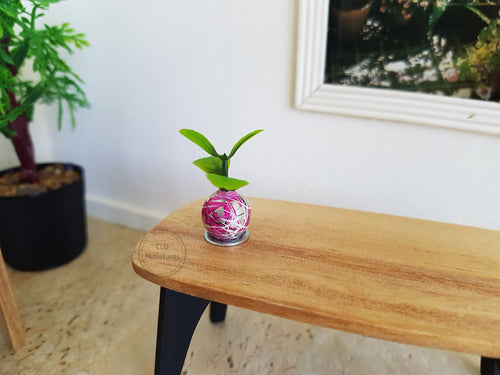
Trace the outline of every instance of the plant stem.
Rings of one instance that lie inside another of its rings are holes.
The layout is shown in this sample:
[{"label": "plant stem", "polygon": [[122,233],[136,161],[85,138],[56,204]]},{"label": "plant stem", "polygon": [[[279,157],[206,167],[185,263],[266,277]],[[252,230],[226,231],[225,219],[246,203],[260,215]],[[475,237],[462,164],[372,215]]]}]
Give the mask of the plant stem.
[{"label": "plant stem", "polygon": [[20,182],[27,183],[35,183],[39,181],[38,172],[35,161],[34,149],[29,130],[29,124],[25,115],[22,114],[9,124],[9,128],[17,133],[11,140],[15,149],[16,153],[21,165],[20,178]]},{"label": "plant stem", "polygon": [[227,158],[223,158],[222,161],[222,166],[223,172],[225,177],[228,177],[228,162]]}]

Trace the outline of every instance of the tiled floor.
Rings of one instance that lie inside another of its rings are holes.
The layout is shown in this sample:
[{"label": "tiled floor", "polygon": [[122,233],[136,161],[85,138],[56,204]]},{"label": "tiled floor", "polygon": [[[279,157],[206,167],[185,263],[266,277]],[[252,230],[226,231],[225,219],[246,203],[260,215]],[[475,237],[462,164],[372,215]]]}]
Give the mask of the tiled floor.
[{"label": "tiled floor", "polygon": [[[11,351],[0,335],[0,375],[142,375],[153,373],[157,313],[159,289],[135,275],[130,264],[130,256],[135,244],[145,233],[95,219],[89,219],[89,247],[78,259],[63,267],[54,270],[32,273],[9,271],[27,333],[28,344],[16,354]],[[403,345],[366,338],[257,313],[229,306],[226,322],[215,325],[210,324],[207,315],[203,316],[194,336],[183,371],[184,375],[239,374],[243,375],[278,374],[292,375],[381,374],[418,374],[454,375],[479,374],[479,356],[469,355]]]}]

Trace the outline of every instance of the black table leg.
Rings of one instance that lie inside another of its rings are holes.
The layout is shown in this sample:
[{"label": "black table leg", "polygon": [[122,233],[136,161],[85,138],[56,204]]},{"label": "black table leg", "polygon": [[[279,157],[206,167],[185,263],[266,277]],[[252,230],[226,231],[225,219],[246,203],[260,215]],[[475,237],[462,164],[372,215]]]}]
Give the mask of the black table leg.
[{"label": "black table leg", "polygon": [[227,308],[227,306],[228,305],[215,302],[212,301],[210,304],[210,319],[212,323],[217,323],[222,322],[225,320]]},{"label": "black table leg", "polygon": [[483,375],[500,375],[500,359],[496,359],[484,357],[481,357],[481,370],[480,374]]},{"label": "black table leg", "polygon": [[180,375],[192,336],[202,314],[210,301],[170,290],[162,287],[160,293],[156,355],[155,370],[155,375]]}]

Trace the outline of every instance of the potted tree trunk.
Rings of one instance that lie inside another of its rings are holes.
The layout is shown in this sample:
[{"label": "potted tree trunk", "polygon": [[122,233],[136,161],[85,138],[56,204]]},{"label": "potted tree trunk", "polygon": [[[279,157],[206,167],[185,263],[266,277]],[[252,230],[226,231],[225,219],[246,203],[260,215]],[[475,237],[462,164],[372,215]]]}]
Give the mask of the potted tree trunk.
[{"label": "potted tree trunk", "polygon": [[34,150],[29,130],[36,102],[58,103],[58,126],[62,125],[63,106],[67,105],[73,127],[75,123],[74,111],[79,107],[89,107],[88,102],[80,85],[82,81],[59,55],[61,50],[71,53],[75,47],[79,49],[88,45],[83,34],[75,32],[67,23],[58,26],[38,25],[39,20],[50,5],[61,0],[4,0],[0,4],[0,132],[10,139],[20,162],[20,167],[0,171],[0,245],[6,262],[13,267],[22,270],[41,270],[61,265],[73,259],[84,250],[87,238],[83,196],[84,188],[84,176],[82,167],[66,163],[36,164]]}]

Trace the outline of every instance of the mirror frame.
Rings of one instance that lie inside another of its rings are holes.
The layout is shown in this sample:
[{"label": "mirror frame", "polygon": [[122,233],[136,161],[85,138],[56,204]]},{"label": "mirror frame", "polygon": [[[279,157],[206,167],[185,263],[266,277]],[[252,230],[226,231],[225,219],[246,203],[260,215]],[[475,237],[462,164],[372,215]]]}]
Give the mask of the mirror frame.
[{"label": "mirror frame", "polygon": [[324,84],[329,6],[329,0],[299,0],[299,8],[297,62],[295,97],[295,108],[302,110],[371,119],[385,120],[463,130],[487,134],[500,135],[500,103],[477,100],[385,89],[380,89]]}]

